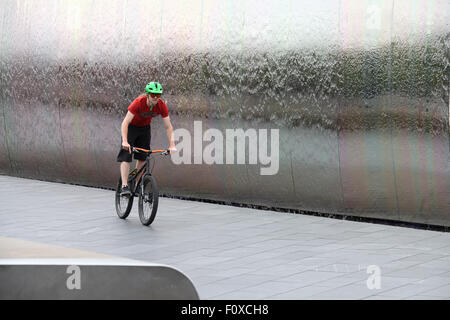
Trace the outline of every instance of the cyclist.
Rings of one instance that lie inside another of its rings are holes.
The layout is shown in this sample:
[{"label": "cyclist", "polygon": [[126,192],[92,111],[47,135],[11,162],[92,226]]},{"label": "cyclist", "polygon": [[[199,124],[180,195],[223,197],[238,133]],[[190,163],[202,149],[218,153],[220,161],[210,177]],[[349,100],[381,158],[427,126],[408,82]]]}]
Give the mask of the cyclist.
[{"label": "cyclist", "polygon": [[[127,113],[121,125],[122,145],[121,149],[117,157],[117,161],[120,162],[120,169],[122,184],[121,195],[130,195],[131,193],[127,181],[130,168],[130,163],[132,160],[132,147],[137,147],[146,149],[150,149],[151,133],[151,125],[152,118],[160,115],[163,119],[164,124],[169,142],[169,152],[176,152],[173,133],[173,129],[168,112],[167,104],[160,98],[163,91],[161,84],[157,82],[149,82],[145,88],[145,92],[136,98],[130,105]],[[134,158],[137,160],[136,169],[138,170],[145,165],[146,154],[134,154]]]}]

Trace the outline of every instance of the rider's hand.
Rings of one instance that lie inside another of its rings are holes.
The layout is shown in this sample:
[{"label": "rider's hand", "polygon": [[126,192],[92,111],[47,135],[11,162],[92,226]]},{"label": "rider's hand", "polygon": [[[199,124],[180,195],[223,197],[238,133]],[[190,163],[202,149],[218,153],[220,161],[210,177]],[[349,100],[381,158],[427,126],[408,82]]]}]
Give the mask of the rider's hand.
[{"label": "rider's hand", "polygon": [[122,148],[128,150],[131,155],[131,147],[129,143],[124,141],[123,143],[122,141]]},{"label": "rider's hand", "polygon": [[175,146],[171,146],[170,148],[169,146],[169,154],[171,154],[173,152],[177,152],[177,150]]}]

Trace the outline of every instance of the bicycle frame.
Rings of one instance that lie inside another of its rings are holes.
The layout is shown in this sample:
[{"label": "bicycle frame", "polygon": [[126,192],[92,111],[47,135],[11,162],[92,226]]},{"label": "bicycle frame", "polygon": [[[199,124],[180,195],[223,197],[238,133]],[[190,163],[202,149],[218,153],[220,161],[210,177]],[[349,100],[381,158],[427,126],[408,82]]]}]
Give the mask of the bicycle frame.
[{"label": "bicycle frame", "polygon": [[[134,184],[134,186],[133,190],[129,190],[132,192],[132,196],[136,195],[136,192],[141,184],[141,182],[144,178],[146,176],[151,176],[150,167],[150,156],[153,154],[158,153],[166,155],[169,154],[169,150],[148,150],[140,148],[133,147],[132,152],[135,153],[147,153],[145,165],[140,169],[139,169],[133,177],[128,180],[129,185],[131,185],[131,183],[136,181],[139,176],[144,170],[146,171],[142,176],[137,183]],[[143,190],[140,191],[143,192]]]}]

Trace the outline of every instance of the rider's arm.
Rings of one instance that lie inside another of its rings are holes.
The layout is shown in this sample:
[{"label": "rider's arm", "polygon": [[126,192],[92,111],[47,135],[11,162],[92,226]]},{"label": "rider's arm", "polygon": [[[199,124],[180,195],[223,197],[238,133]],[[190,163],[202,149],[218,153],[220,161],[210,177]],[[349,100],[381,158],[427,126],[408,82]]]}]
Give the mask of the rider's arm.
[{"label": "rider's arm", "polygon": [[128,111],[123,121],[122,122],[121,126],[122,142],[122,146],[127,149],[131,152],[130,146],[127,139],[128,135],[128,127],[132,120],[133,120],[134,116],[130,111]]},{"label": "rider's arm", "polygon": [[164,118],[163,119],[163,120],[167,135],[169,142],[169,149],[176,151],[175,146],[173,131],[173,128],[169,116],[168,116]]}]

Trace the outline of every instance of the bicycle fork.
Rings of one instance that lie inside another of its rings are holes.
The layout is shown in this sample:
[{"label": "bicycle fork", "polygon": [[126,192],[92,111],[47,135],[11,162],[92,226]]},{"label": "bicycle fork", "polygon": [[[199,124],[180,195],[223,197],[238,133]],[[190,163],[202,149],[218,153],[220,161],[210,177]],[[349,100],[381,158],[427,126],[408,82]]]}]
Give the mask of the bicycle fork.
[{"label": "bicycle fork", "polygon": [[142,183],[140,185],[140,192],[142,197],[145,203],[146,202],[150,202],[152,201],[152,197],[151,195],[153,192],[153,190],[151,190],[151,194],[145,194],[145,187],[144,182],[146,177],[149,176],[151,177],[151,174],[146,173],[148,174],[143,175],[141,179]]}]

